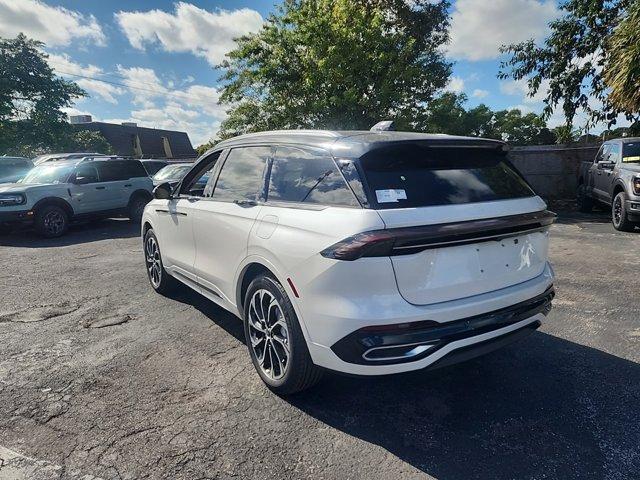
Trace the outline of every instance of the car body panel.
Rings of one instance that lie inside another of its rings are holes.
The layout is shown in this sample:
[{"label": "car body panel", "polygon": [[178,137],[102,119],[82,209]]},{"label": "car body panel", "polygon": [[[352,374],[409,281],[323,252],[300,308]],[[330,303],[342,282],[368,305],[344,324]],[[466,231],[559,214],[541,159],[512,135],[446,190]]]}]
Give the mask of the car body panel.
[{"label": "car body panel", "polygon": [[[153,200],[147,205],[143,218],[143,231],[150,227],[156,232],[167,272],[189,270],[189,276],[182,273],[175,277],[242,318],[242,278],[249,267],[258,264],[272,272],[289,296],[302,328],[313,362],[319,366],[348,373],[367,375],[387,374],[424,368],[453,349],[503,335],[539,321],[543,315],[536,315],[504,328],[452,344],[423,360],[395,365],[360,365],[344,362],[330,349],[334,343],[360,328],[428,320],[445,323],[507,307],[544,293],[553,283],[553,271],[547,260],[548,236],[547,230],[506,236],[514,246],[502,247],[499,241],[473,243],[465,246],[430,249],[413,255],[368,257],[346,262],[323,256],[321,252],[344,239],[363,232],[418,225],[427,225],[538,212],[546,208],[544,201],[537,196],[500,201],[406,209],[383,210],[263,201],[247,206],[220,202],[210,198],[189,199],[181,197],[182,185],[173,200]],[[239,137],[221,143],[201,157],[200,162],[219,151],[246,146],[296,145],[331,152],[335,160],[357,157],[373,145],[420,141],[502,149],[503,142],[437,135],[393,133],[296,131],[292,132],[270,132]],[[481,256],[486,262],[488,281],[479,275]],[[171,215],[172,202],[181,206],[185,215]],[[506,258],[512,265],[502,264]]]},{"label": "car body panel", "polygon": [[132,196],[137,193],[143,194],[150,198],[153,187],[152,180],[148,176],[131,178],[125,181],[104,182],[74,183],[71,178],[79,168],[90,167],[96,162],[76,159],[56,162],[56,166],[64,168],[68,167],[70,172],[66,180],[58,183],[49,183],[35,184],[19,183],[0,185],[0,194],[7,193],[20,193],[26,197],[26,202],[20,205],[0,206],[0,213],[10,214],[14,212],[32,212],[15,223],[22,223],[33,220],[34,210],[47,202],[55,202],[68,207],[71,220],[87,216],[101,216],[125,213]]}]

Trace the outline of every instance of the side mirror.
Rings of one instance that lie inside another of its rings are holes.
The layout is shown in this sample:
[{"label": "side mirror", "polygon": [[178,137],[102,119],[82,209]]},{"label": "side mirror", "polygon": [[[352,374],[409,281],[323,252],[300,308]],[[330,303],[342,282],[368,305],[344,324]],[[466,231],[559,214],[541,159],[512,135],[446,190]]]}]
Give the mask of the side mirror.
[{"label": "side mirror", "polygon": [[153,193],[154,198],[163,200],[170,199],[172,195],[172,188],[170,183],[166,182],[161,184],[154,188]]},{"label": "side mirror", "polygon": [[89,177],[80,176],[76,176],[73,180],[73,183],[78,185],[82,185],[90,183],[95,180]]},{"label": "side mirror", "polygon": [[598,163],[598,168],[603,169],[613,169],[615,165],[615,162],[606,161],[602,161]]}]

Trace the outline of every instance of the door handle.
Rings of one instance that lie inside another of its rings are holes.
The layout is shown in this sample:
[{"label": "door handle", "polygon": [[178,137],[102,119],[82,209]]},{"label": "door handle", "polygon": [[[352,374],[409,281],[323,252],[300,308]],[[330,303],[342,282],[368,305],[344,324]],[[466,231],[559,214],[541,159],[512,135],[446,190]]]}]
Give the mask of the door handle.
[{"label": "door handle", "polygon": [[96,188],[95,186],[96,190],[102,190],[106,188],[105,186],[96,186]]},{"label": "door handle", "polygon": [[130,187],[133,185],[129,184],[125,184],[124,187]]}]

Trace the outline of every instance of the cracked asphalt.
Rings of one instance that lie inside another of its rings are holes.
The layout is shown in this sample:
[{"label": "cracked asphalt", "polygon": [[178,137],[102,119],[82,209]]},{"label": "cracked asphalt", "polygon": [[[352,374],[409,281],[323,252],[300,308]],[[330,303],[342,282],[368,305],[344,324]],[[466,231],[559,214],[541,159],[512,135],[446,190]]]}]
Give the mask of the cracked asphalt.
[{"label": "cracked asphalt", "polygon": [[240,321],[186,288],[170,299],[153,293],[146,280],[137,227],[120,220],[107,220],[73,228],[68,236],[52,241],[21,232],[0,239],[0,479],[178,479],[231,478],[398,479],[403,478],[472,479],[640,479],[640,311],[635,296],[638,284],[640,234],[616,233],[602,214],[586,215],[564,214],[552,231],[551,256],[557,275],[555,308],[541,329],[528,338],[485,357],[442,370],[378,378],[352,378],[329,374],[315,389],[291,398],[279,398],[265,388],[254,371],[243,341]]}]

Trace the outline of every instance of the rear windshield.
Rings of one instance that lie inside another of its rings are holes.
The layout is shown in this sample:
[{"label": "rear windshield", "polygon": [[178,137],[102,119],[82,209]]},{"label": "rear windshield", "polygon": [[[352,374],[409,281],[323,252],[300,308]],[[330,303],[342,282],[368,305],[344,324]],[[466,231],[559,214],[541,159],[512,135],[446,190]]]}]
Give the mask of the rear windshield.
[{"label": "rear windshield", "polygon": [[510,199],[535,196],[535,194],[521,176],[506,160],[506,154],[501,151],[466,147],[432,147],[413,144],[381,148],[364,155],[360,161],[375,204],[381,209],[406,208],[471,203]]}]

